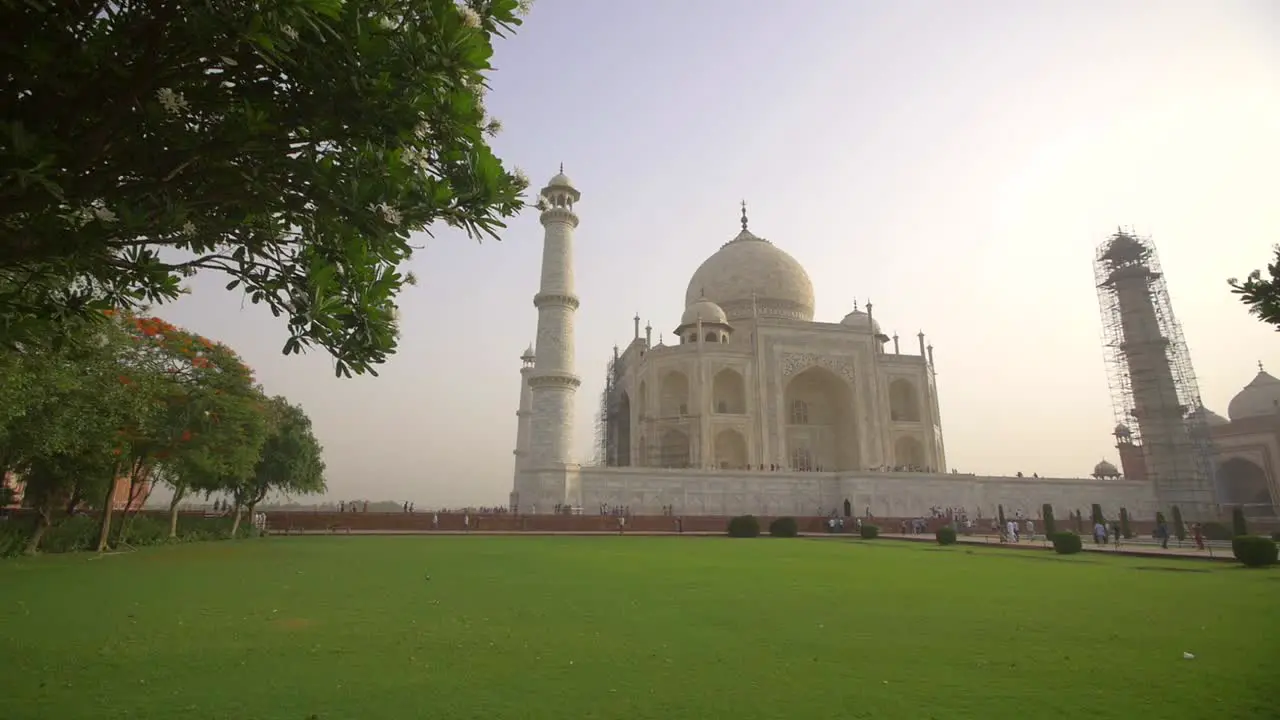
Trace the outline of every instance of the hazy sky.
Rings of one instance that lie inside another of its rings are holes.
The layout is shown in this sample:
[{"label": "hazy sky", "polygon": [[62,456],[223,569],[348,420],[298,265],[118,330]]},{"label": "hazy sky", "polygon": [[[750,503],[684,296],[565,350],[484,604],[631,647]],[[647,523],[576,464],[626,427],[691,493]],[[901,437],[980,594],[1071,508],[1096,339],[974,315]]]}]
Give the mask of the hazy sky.
[{"label": "hazy sky", "polygon": [[[506,127],[495,149],[541,187],[561,163],[583,193],[577,242],[578,454],[589,460],[603,372],[614,344],[629,340],[636,311],[668,336],[680,318],[687,281],[700,263],[738,232],[738,200],[748,200],[752,230],[798,258],[814,280],[818,320],[835,321],[869,297],[886,332],[925,333],[934,346],[949,465],[965,472],[1081,476],[1100,458],[1116,459],[1109,432],[1114,424],[1091,264],[1094,247],[1120,223],[1154,237],[1208,407],[1222,413],[1262,360],[1280,371],[1275,332],[1247,315],[1224,281],[1266,263],[1280,229],[1280,5],[1269,0],[1123,1],[711,0],[539,0],[519,35],[499,43],[488,106]],[[502,242],[477,244],[444,229],[411,262],[421,282],[402,296],[403,336],[399,352],[377,378],[336,379],[326,354],[283,357],[284,324],[230,292],[220,277],[197,278],[194,294],[158,313],[239,349],[270,393],[286,394],[309,411],[325,449],[331,498],[411,499],[421,505],[504,504],[511,488],[521,352],[533,340],[542,233],[534,211],[513,221]]]}]

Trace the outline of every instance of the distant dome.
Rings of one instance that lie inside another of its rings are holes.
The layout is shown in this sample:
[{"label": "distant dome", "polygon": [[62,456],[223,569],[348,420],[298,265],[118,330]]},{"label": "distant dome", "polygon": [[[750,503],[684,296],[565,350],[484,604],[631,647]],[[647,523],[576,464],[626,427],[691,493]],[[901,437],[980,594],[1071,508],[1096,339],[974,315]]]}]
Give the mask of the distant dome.
[{"label": "distant dome", "polygon": [[1228,406],[1228,415],[1231,421],[1247,418],[1269,416],[1280,414],[1280,380],[1260,369],[1255,378],[1231,400]]},{"label": "distant dome", "polygon": [[715,303],[706,299],[702,299],[688,306],[681,317],[681,325],[694,325],[700,321],[706,324],[727,324],[727,318],[723,309]]},{"label": "distant dome", "polygon": [[1118,477],[1122,474],[1115,465],[1106,460],[1102,460],[1094,466],[1093,476],[1099,478],[1114,477]]},{"label": "distant dome", "polygon": [[1204,424],[1212,427],[1230,424],[1228,419],[1213,411],[1202,406],[1193,411],[1193,416],[1204,422]]},{"label": "distant dome", "polygon": [[744,228],[737,236],[706,260],[694,273],[686,293],[686,307],[707,298],[721,307],[729,320],[750,319],[756,312],[759,316],[812,321],[814,314],[814,291],[809,277],[803,267],[792,257],[769,242],[754,235]]},{"label": "distant dome", "polygon": [[1112,433],[1117,436],[1129,436],[1132,434],[1130,428],[1126,425],[1122,423],[1116,425]]},{"label": "distant dome", "polygon": [[852,329],[869,332],[876,334],[880,334],[880,327],[876,321],[867,313],[859,310],[855,310],[847,315],[842,319],[841,324]]}]

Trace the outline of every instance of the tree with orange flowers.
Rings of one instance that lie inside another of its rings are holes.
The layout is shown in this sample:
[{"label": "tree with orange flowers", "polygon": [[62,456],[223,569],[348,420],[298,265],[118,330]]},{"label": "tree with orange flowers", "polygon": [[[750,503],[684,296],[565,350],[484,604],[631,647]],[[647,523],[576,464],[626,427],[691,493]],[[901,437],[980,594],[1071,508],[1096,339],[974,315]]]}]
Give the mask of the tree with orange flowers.
[{"label": "tree with orange flowers", "polygon": [[[171,525],[176,523],[176,506],[190,489],[214,490],[215,478],[237,477],[248,473],[266,434],[266,417],[256,408],[260,395],[250,370],[233,350],[157,318],[126,314],[113,315],[114,322],[131,339],[120,358],[120,382],[140,395],[144,410],[120,426],[117,449],[122,462],[122,477],[128,478],[131,499],[147,478],[170,484],[175,496],[171,506]],[[112,502],[103,502],[99,549],[105,549],[110,537]],[[126,512],[116,541],[126,539],[130,509]],[[136,512],[135,503],[125,506]]]}]

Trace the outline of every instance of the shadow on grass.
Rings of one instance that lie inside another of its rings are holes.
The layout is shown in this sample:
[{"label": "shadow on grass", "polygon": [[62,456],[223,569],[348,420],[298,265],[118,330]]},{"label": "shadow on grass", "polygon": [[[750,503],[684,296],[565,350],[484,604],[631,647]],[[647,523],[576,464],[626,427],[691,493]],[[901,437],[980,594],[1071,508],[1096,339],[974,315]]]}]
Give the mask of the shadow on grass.
[{"label": "shadow on grass", "polygon": [[1192,573],[1208,573],[1212,572],[1210,569],[1204,568],[1174,567],[1168,566],[1135,566],[1130,569],[1138,571],[1158,571],[1169,572]]}]

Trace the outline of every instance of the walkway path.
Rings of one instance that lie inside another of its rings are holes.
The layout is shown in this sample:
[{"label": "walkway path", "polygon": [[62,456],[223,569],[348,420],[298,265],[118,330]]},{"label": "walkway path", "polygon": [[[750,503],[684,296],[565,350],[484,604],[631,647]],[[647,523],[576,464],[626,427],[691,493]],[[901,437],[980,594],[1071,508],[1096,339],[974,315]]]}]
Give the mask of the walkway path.
[{"label": "walkway path", "polygon": [[[1197,550],[1193,542],[1187,541],[1180,544],[1174,539],[1166,550],[1152,539],[1137,539],[1123,540],[1118,547],[1113,542],[1098,546],[1089,537],[1082,537],[1084,551],[1143,557],[1168,557],[1235,561],[1229,542],[1206,541],[1206,550]],[[1043,551],[1053,547],[1044,535],[1017,543],[1001,543],[998,536],[988,535],[959,535],[958,542],[962,544],[991,546],[1009,550]],[[881,534],[882,538],[920,542],[937,543],[933,534],[908,535],[896,534]]]},{"label": "walkway path", "polygon": [[[1084,551],[1140,557],[1156,557],[1235,561],[1228,542],[1207,542],[1207,550],[1196,550],[1194,544],[1188,541],[1179,546],[1174,540],[1168,549],[1163,549],[1154,541],[1136,539],[1123,541],[1118,549],[1111,543],[1102,546],[1096,545],[1085,538]],[[617,531],[478,531],[368,530],[337,531],[317,530],[284,532],[272,529],[271,535],[349,535],[382,536],[432,535],[449,536],[617,536]],[[1016,543],[1000,543],[998,536],[978,535],[962,535],[957,538],[960,544],[985,546],[1016,551],[1048,551],[1052,545],[1042,536]],[[701,532],[625,531],[626,536],[665,536],[724,537],[723,532]],[[908,535],[885,533],[879,539],[916,542],[937,543],[932,534]],[[857,534],[845,533],[836,534],[818,533],[802,533],[802,537],[815,539],[846,540],[858,540]]]}]

